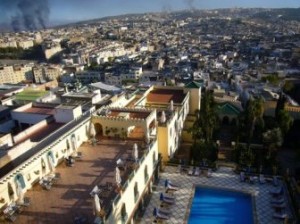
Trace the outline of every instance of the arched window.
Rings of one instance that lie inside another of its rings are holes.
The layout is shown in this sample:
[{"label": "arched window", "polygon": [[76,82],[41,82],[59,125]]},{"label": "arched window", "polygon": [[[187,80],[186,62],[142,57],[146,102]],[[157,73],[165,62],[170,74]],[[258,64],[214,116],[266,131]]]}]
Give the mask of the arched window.
[{"label": "arched window", "polygon": [[67,138],[66,142],[67,150],[71,149],[70,148],[69,140]]},{"label": "arched window", "polygon": [[15,181],[19,183],[18,184],[22,187],[23,190],[25,187],[25,183],[24,178],[22,174],[17,174],[15,178]]},{"label": "arched window", "polygon": [[11,183],[8,183],[8,193],[10,200],[13,200],[14,198],[14,191],[12,186]]},{"label": "arched window", "polygon": [[144,171],[144,178],[146,184],[147,182],[149,177],[148,172],[148,168],[146,164]]},{"label": "arched window", "polygon": [[139,197],[138,184],[139,183],[135,182],[134,189],[134,201],[136,202],[137,201]]},{"label": "arched window", "polygon": [[126,222],[128,218],[126,208],[126,206],[124,202],[122,205],[121,211],[121,215],[122,223],[126,223]]},{"label": "arched window", "polygon": [[41,163],[42,171],[43,175],[46,171],[46,164],[44,160],[45,159],[41,159]]},{"label": "arched window", "polygon": [[156,154],[154,150],[153,155],[153,167],[155,165],[156,159]]}]

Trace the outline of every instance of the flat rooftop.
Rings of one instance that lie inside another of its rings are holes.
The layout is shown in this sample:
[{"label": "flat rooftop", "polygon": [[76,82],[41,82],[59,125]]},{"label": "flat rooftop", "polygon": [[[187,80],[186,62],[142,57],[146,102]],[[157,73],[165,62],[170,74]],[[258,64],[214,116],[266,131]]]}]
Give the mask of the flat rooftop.
[{"label": "flat rooftop", "polygon": [[[56,168],[56,172],[61,173],[61,178],[58,182],[53,184],[50,191],[43,190],[39,184],[33,185],[35,186],[24,195],[31,198],[31,205],[24,210],[18,217],[16,222],[21,224],[34,223],[62,223],[74,223],[74,218],[79,216],[87,219],[87,223],[92,223],[95,217],[93,214],[93,199],[90,194],[91,191],[95,185],[102,189],[108,183],[112,183],[112,189],[108,191],[104,190],[100,195],[102,202],[101,207],[108,212],[113,199],[117,196],[117,186],[115,180],[115,175],[116,161],[121,158],[124,159],[132,155],[133,147],[134,142],[139,144],[139,158],[144,153],[141,146],[142,142],[128,140],[127,141],[108,139],[100,139],[97,145],[93,146],[89,143],[84,143],[79,147],[78,151],[83,153],[83,157],[79,160],[76,160],[75,165],[71,167],[66,166],[64,162]],[[127,180],[128,175],[132,171],[127,169],[126,171],[121,171],[122,184]]]},{"label": "flat rooftop", "polygon": [[40,107],[33,106],[33,107],[23,110],[22,112],[36,114],[52,115],[55,113],[55,109],[54,108],[50,108]]},{"label": "flat rooftop", "polygon": [[[52,122],[41,128],[40,128],[28,135],[25,135],[24,138],[20,139],[16,144],[20,143],[28,139],[29,139],[33,142],[38,142],[45,138],[51,133],[55,131],[60,128],[60,127],[64,125],[64,123],[60,123]],[[27,129],[23,130],[26,131],[26,130]]]},{"label": "flat rooftop", "polygon": [[171,99],[174,103],[178,103],[178,104],[182,103],[185,97],[186,97],[186,93],[183,92],[183,90],[171,89],[153,89],[147,96],[147,102],[152,103],[150,102],[157,103],[161,103],[165,104],[170,103]]}]

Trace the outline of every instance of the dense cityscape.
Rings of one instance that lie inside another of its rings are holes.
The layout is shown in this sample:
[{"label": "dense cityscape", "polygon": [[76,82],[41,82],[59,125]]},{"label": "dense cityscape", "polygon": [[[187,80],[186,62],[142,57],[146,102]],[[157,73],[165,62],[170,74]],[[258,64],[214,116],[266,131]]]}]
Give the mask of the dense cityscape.
[{"label": "dense cityscape", "polygon": [[180,11],[170,11],[166,6],[162,12],[113,16],[50,27],[46,26],[42,17],[50,12],[41,5],[37,5],[37,17],[29,17],[28,6],[19,5],[24,17],[12,17],[11,26],[4,27],[0,35],[0,207],[2,222],[29,223],[248,223],[299,223],[300,212],[300,8],[269,9],[265,8],[236,8],[205,10],[192,9]]}]

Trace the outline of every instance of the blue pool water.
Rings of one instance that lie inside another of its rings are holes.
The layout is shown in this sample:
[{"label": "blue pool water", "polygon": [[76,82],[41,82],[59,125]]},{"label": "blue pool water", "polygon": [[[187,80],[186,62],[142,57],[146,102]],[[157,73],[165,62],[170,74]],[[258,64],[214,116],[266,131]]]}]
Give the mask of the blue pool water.
[{"label": "blue pool water", "polygon": [[243,193],[220,189],[214,189],[208,188],[198,187],[195,189],[195,193],[192,205],[188,223],[191,224],[197,224],[201,223],[206,224],[253,224],[252,202],[251,195]]}]

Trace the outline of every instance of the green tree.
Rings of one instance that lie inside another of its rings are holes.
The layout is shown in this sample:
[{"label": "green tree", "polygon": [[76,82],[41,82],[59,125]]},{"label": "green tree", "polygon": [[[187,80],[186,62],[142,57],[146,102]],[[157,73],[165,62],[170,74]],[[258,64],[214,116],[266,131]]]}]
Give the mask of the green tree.
[{"label": "green tree", "polygon": [[217,127],[218,123],[216,122],[218,121],[216,109],[216,105],[214,101],[213,91],[206,91],[203,96],[201,102],[201,110],[200,108],[198,119],[199,117],[199,124],[203,134],[204,139],[207,143],[212,141],[213,133]]},{"label": "green tree", "polygon": [[263,99],[261,98],[257,98],[259,99],[250,99],[248,102],[245,112],[245,120],[246,124],[245,125],[247,133],[247,145],[249,149],[250,145],[250,144],[252,140],[255,127],[259,123],[263,125],[263,119],[262,119],[264,111],[263,103]]},{"label": "green tree", "polygon": [[268,158],[275,157],[275,155],[274,155],[278,148],[282,145],[283,141],[282,134],[280,128],[275,128],[270,130],[269,130],[264,133],[263,134],[263,142],[265,145],[267,149],[267,156]]},{"label": "green tree", "polygon": [[277,117],[278,124],[282,133],[283,137],[284,136],[287,134],[293,123],[293,119],[289,113],[285,110],[280,110],[278,114],[278,119]]},{"label": "green tree", "polygon": [[286,99],[285,95],[281,92],[279,97],[277,101],[275,112],[275,116],[277,120],[278,118],[279,111],[284,110],[284,106],[285,106]]}]

